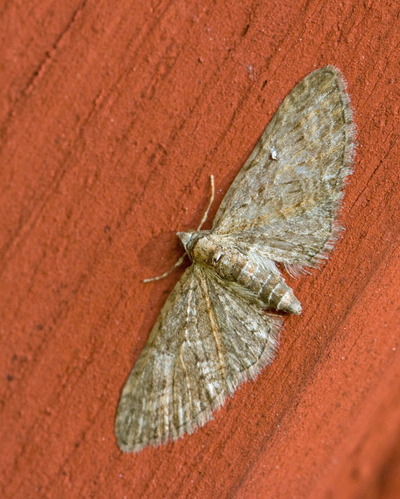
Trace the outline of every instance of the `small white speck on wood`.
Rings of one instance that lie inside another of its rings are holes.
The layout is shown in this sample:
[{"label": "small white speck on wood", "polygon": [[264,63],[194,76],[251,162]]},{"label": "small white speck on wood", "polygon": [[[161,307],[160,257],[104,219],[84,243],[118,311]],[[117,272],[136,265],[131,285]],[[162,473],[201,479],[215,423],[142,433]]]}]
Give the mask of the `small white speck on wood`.
[{"label": "small white speck on wood", "polygon": [[192,432],[209,421],[214,413],[243,381],[254,378],[264,366],[271,362],[277,347],[281,318],[263,310],[277,310],[297,314],[301,313],[301,305],[279,271],[275,262],[281,263],[294,275],[300,275],[310,268],[318,265],[332,248],[340,228],[336,223],[337,213],[343,194],[344,181],[350,173],[355,144],[351,109],[343,78],[337,69],[327,66],[310,74],[295,87],[282,103],[225,196],[217,213],[211,230],[200,230],[177,233],[192,263],[179,280],[164,306],[146,344],[123,389],[116,416],[115,433],[119,447],[124,451],[138,451],[149,445],[158,445]]}]

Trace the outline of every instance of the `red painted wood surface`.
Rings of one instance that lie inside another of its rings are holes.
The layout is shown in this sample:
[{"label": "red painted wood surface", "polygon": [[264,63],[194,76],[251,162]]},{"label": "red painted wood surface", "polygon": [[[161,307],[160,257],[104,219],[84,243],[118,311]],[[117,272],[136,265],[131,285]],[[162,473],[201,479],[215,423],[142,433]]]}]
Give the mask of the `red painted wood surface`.
[{"label": "red painted wood surface", "polygon": [[[254,1],[228,2],[172,0],[84,0],[23,2],[10,0],[0,6],[0,327],[1,341],[0,364],[0,494],[1,498],[162,497],[231,498],[400,497],[400,364],[399,360],[400,102],[400,8],[397,1]],[[303,315],[287,318],[277,360],[253,382],[246,383],[206,427],[174,444],[124,456],[116,446],[112,428],[120,390],[181,270],[162,281],[144,285],[140,279],[162,273],[183,253],[174,232],[196,227],[208,202],[210,173],[215,175],[217,193],[211,216],[282,99],[307,73],[326,64],[338,66],[346,76],[358,127],[358,148],[355,171],[348,184],[341,218],[347,229],[326,266],[309,277],[290,281],[303,305]]]}]

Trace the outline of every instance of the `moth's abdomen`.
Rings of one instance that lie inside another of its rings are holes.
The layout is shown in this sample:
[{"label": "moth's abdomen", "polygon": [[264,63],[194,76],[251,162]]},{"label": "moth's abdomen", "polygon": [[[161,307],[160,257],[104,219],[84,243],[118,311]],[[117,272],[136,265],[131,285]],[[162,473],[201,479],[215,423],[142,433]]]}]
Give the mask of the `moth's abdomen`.
[{"label": "moth's abdomen", "polygon": [[265,304],[266,308],[276,309],[295,314],[301,313],[301,306],[290,287],[285,282],[280,274],[270,269],[260,261],[252,259],[235,249],[229,248],[228,249],[222,248],[206,237],[198,239],[193,249],[193,260],[201,264],[211,267],[224,279],[228,281],[235,282],[250,291],[254,297],[261,301]]},{"label": "moth's abdomen", "polygon": [[250,291],[265,304],[267,308],[280,310],[291,313],[298,314],[301,312],[301,306],[291,289],[280,275],[268,269],[237,251],[231,250],[222,255],[218,262],[212,262],[212,265],[220,276],[228,280],[236,282]]}]

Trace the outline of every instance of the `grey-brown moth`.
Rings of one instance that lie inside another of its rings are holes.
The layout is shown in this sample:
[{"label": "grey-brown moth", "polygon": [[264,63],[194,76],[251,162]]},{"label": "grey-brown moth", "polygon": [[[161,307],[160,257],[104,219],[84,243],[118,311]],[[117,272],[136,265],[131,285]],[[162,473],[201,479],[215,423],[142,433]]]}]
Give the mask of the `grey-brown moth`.
[{"label": "grey-brown moth", "polygon": [[124,451],[138,451],[149,445],[158,445],[192,432],[209,421],[213,414],[238,387],[243,381],[254,378],[274,357],[281,318],[263,310],[278,310],[299,315],[302,307],[275,264],[280,263],[295,276],[308,267],[316,267],[332,248],[340,228],[336,222],[345,180],[350,173],[355,144],[351,107],[342,76],[335,67],[327,66],[311,73],[297,85],[282,103],[225,196],[215,217],[212,229],[177,233],[192,263],[179,280],[164,306],[146,344],[123,389],[116,417],[115,432],[119,447]]}]

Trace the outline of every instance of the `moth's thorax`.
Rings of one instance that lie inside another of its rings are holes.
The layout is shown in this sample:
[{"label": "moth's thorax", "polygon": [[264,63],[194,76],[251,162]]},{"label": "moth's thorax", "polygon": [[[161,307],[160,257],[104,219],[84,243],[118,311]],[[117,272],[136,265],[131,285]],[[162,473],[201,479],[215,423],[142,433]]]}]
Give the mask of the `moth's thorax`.
[{"label": "moth's thorax", "polygon": [[226,252],[222,246],[215,241],[212,235],[204,234],[206,235],[200,235],[194,242],[192,249],[193,260],[197,263],[213,267],[217,264],[220,259]]},{"label": "moth's thorax", "polygon": [[234,247],[222,244],[219,237],[208,233],[197,232],[192,234],[186,249],[193,262],[206,267],[212,268],[219,276],[228,281],[236,283],[250,292],[256,300],[260,301],[268,307],[296,314],[301,313],[301,306],[290,287],[286,283],[271,261],[270,267],[266,263],[266,259],[261,260],[251,255],[244,254]]}]

